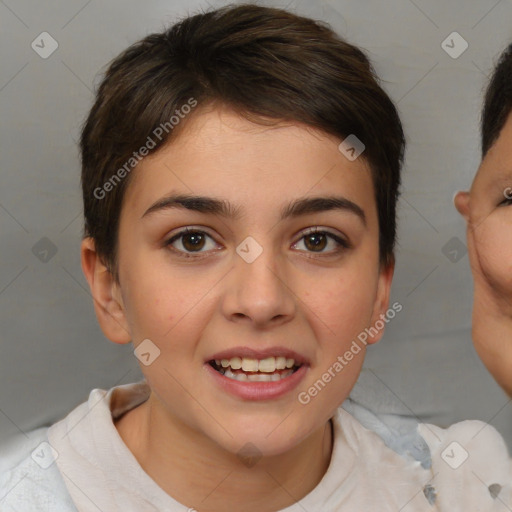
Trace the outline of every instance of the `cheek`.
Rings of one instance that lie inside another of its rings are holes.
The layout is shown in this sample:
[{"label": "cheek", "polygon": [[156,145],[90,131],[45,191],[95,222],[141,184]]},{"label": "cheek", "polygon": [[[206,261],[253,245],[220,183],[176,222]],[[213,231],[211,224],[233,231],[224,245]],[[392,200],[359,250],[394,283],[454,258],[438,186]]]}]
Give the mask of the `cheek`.
[{"label": "cheek", "polygon": [[321,327],[323,325],[325,330],[322,335],[318,333],[318,339],[326,339],[326,341],[333,342],[333,348],[337,348],[349,342],[368,326],[372,315],[375,298],[376,278],[371,268],[367,267],[363,269],[359,268],[345,269],[337,274],[335,272],[319,286],[319,282],[309,293],[308,307],[323,322],[313,322]]},{"label": "cheek", "polygon": [[[512,217],[512,210],[510,211],[503,211],[503,215],[488,219],[482,226],[475,238],[476,245],[480,260],[483,272],[495,288],[507,291],[512,293],[512,238],[510,235],[512,224],[509,217]],[[505,218],[505,213],[507,213],[509,218]]]},{"label": "cheek", "polygon": [[308,413],[314,417],[323,417],[327,409],[331,415],[349,394],[360,373],[367,347],[360,337],[370,325],[375,297],[375,276],[368,267],[365,274],[358,272],[341,272],[336,276],[330,276],[328,280],[318,282],[324,285],[310,291],[304,312],[308,317],[309,324],[315,332],[318,366],[315,367],[310,379],[301,389],[298,398],[300,404],[308,403]]},{"label": "cheek", "polygon": [[[189,325],[189,317],[196,310],[200,310],[199,304],[204,301],[205,290],[214,285],[213,279],[206,276],[204,280],[196,278],[191,274],[192,270],[172,269],[166,265],[153,261],[151,265],[145,264],[134,258],[130,262],[130,266],[126,275],[126,311],[133,329],[134,340],[148,338],[162,341],[175,339],[182,324]],[[209,286],[208,280],[212,281]]]}]

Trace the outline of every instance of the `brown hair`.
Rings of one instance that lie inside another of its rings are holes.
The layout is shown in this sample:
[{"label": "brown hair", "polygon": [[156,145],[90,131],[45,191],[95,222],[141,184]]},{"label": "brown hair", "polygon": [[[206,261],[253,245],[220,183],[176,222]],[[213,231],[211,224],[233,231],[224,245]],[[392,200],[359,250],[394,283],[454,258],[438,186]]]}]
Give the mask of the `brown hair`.
[{"label": "brown hair", "polygon": [[[94,238],[99,256],[118,281],[116,246],[123,195],[130,181],[130,169],[136,165],[140,149],[151,146],[151,153],[176,135],[193,112],[173,128],[169,120],[194,102],[201,106],[219,103],[230,107],[251,121],[268,124],[268,120],[300,122],[341,138],[354,134],[366,145],[363,156],[370,165],[379,220],[380,261],[384,263],[392,262],[396,233],[396,202],[399,194],[400,174],[405,144],[402,126],[395,106],[379,84],[369,60],[361,50],[341,39],[325,23],[302,17],[281,9],[244,4],[229,6],[184,18],[164,32],[150,35],[126,49],[110,64],[96,94],[95,102],[83,127],[80,144],[82,163],[82,184],[85,222],[84,235]],[[162,137],[154,137],[160,128]]]},{"label": "brown hair", "polygon": [[486,91],[481,121],[481,130],[482,158],[484,158],[487,152],[497,140],[504,125],[512,109],[512,44],[510,44],[506,50],[502,53],[496,66]]}]

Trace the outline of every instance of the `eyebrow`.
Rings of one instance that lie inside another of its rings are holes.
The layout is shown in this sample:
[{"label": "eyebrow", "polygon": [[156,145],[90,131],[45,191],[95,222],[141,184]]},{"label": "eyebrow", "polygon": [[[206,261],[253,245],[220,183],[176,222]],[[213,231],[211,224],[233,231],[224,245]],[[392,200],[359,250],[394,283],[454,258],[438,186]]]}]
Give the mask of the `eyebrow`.
[{"label": "eyebrow", "polygon": [[[140,218],[146,217],[151,214],[171,209],[186,209],[202,213],[216,215],[235,220],[239,219],[243,209],[241,205],[234,205],[225,200],[218,199],[210,197],[185,194],[171,194],[161,198],[151,205]],[[298,199],[289,203],[282,208],[280,214],[280,220],[297,217],[308,214],[335,210],[348,212],[356,215],[366,227],[366,216],[362,208],[352,201],[342,196],[328,196],[326,197],[310,197]]]}]

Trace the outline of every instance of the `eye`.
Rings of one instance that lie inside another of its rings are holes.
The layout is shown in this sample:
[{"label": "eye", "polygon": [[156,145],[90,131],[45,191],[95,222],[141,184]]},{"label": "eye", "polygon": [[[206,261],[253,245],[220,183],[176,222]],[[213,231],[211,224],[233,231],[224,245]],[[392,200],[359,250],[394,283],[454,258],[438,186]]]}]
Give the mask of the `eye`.
[{"label": "eye", "polygon": [[[216,245],[212,237],[202,230],[191,228],[186,228],[171,237],[164,245],[170,248],[180,256],[188,258],[215,249]],[[329,253],[337,253],[343,250],[351,247],[348,241],[330,232],[313,228],[303,235],[301,239],[292,246],[296,247],[303,239],[306,251],[320,254]],[[208,238],[213,242],[213,246],[206,247]],[[331,251],[325,251],[331,241]]]},{"label": "eye", "polygon": [[[183,253],[179,256],[192,257],[191,254],[195,253],[208,252],[202,250],[207,244],[207,239],[213,240],[213,238],[205,232],[201,230],[186,228],[170,238],[169,240],[165,242],[165,247],[169,246],[178,253]],[[215,244],[213,244],[213,248],[216,248]]]},{"label": "eye", "polygon": [[503,192],[504,199],[497,205],[499,206],[507,206],[512,204],[512,187],[507,187]]},{"label": "eye", "polygon": [[[303,241],[307,251],[310,252],[323,254],[326,253],[337,253],[349,248],[350,248],[350,243],[337,235],[328,231],[320,230],[317,228],[313,228],[306,233],[302,237],[294,246]],[[329,244],[330,241],[332,246],[334,246],[331,251],[323,251]]]}]

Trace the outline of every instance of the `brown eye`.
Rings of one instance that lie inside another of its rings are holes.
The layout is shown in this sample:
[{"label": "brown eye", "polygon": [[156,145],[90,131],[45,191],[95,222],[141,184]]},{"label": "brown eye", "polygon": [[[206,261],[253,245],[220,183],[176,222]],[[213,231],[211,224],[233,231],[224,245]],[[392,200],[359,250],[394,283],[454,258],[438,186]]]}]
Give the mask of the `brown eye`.
[{"label": "brown eye", "polygon": [[[295,245],[299,244],[303,239],[306,251],[315,253],[328,255],[329,254],[334,254],[350,247],[349,242],[334,234],[326,231],[315,230],[308,233],[306,233]],[[329,245],[330,242],[332,242],[330,250],[325,250]]]},{"label": "brown eye", "polygon": [[[192,230],[188,228],[178,233],[168,240],[165,244],[166,247],[169,246],[175,251],[186,257],[191,253],[201,253],[208,252],[203,250],[207,244],[208,239],[213,241],[212,237],[203,231],[199,230]],[[215,248],[215,243],[212,243],[211,249]]]},{"label": "brown eye", "polygon": [[203,234],[195,232],[185,234],[182,243],[186,250],[191,251],[200,250],[204,245],[205,239]]},{"label": "brown eye", "polygon": [[314,233],[304,237],[306,247],[311,250],[317,252],[321,252],[326,247],[327,243],[327,238],[325,233]]}]

